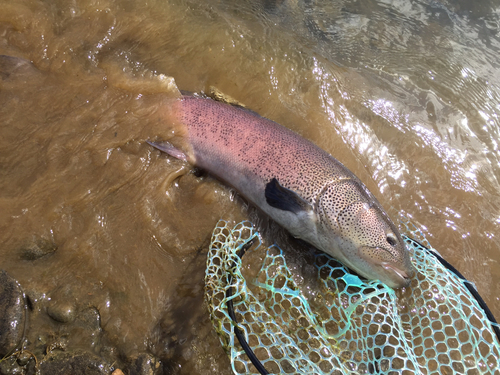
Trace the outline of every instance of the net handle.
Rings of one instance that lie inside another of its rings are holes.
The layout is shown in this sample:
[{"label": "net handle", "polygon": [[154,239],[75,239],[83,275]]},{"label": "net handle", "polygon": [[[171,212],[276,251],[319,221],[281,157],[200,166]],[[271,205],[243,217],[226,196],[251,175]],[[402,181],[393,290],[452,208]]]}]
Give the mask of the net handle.
[{"label": "net handle", "polygon": [[[232,291],[233,287],[231,286],[232,280],[232,276],[229,272],[228,279],[228,284],[229,286],[226,292],[227,304],[228,309],[228,313],[233,322],[234,332],[239,342],[249,359],[259,372],[260,374],[265,375],[269,374],[269,373],[264,366],[257,357],[247,342],[244,336],[242,331],[238,327],[238,323],[235,314],[234,310],[233,301],[230,297],[232,296]],[[253,238],[241,247],[237,254],[241,259],[247,249],[248,250],[254,243],[254,239]],[[236,266],[233,260],[233,262],[230,267],[233,268]]]}]

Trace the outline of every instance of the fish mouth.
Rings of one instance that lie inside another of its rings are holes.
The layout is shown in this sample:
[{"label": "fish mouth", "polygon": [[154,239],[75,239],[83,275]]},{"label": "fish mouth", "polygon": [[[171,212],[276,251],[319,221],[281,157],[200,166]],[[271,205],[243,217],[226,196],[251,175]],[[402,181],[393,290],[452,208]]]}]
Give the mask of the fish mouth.
[{"label": "fish mouth", "polygon": [[393,264],[386,262],[382,262],[381,265],[385,270],[393,272],[400,280],[402,285],[400,286],[404,286],[408,287],[411,282],[411,277],[413,276],[413,272],[412,271],[412,275],[407,275],[409,274],[405,271],[399,268]]},{"label": "fish mouth", "polygon": [[369,269],[368,273],[371,279],[378,279],[389,286],[394,289],[410,286],[412,277],[415,275],[416,271],[412,265],[410,259],[399,261],[389,261],[388,258],[384,252],[388,252],[384,248],[363,246],[360,250],[360,257],[366,262]]}]

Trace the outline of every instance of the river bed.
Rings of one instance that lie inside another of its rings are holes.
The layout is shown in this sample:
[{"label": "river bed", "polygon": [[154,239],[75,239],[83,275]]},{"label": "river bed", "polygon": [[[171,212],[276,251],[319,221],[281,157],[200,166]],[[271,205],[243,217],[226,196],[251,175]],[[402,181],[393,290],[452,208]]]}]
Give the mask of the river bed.
[{"label": "river bed", "polygon": [[10,0],[0,2],[0,54],[18,57],[32,62],[0,80],[0,267],[21,284],[30,302],[30,323],[26,338],[34,354],[86,348],[132,373],[134,365],[145,363],[166,373],[193,374],[230,373],[228,360],[211,326],[203,298],[205,258],[212,229],[220,218],[237,222],[249,216],[245,202],[218,181],[152,149],[145,140],[169,135],[169,124],[162,124],[157,110],[164,99],[178,96],[177,88],[190,92],[207,92],[213,86],[261,115],[293,129],[339,159],[367,185],[394,220],[406,215],[420,228],[435,249],[475,285],[495,316],[500,319],[500,173],[498,144],[500,129],[500,7],[495,1],[368,1],[212,1]]}]

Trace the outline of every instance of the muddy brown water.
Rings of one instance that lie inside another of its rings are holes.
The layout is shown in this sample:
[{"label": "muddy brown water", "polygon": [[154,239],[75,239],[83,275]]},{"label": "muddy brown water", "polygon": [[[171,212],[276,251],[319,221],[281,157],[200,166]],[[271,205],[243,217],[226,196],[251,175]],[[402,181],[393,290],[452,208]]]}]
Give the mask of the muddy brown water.
[{"label": "muddy brown water", "polygon": [[[234,193],[207,175],[194,174],[189,166],[153,150],[144,140],[169,135],[170,129],[160,121],[157,109],[164,100],[179,95],[175,88],[199,93],[213,86],[264,116],[290,127],[335,156],[362,179],[392,216],[408,215],[440,253],[476,286],[495,316],[500,319],[500,212],[499,187],[500,75],[498,55],[499,48],[500,8],[496,2],[368,2],[346,1],[328,3],[273,1],[62,1],[0,1],[0,54],[23,58],[33,62],[1,77],[0,94],[0,267],[17,279],[29,297],[32,310],[27,338],[33,351],[41,354],[48,347],[89,348],[126,367],[127,359],[148,352],[162,359],[165,373],[229,373],[229,363],[210,324],[203,301],[203,281],[206,252],[212,229],[220,218],[237,221],[247,217],[247,207]],[[99,332],[75,331],[74,323],[86,310],[98,311]]]}]

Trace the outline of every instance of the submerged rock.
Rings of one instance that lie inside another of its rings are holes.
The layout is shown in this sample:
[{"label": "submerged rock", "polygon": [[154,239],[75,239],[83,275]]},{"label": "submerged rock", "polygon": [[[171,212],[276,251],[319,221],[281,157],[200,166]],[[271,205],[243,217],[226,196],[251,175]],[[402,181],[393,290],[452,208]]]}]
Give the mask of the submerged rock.
[{"label": "submerged rock", "polygon": [[57,250],[57,246],[52,242],[42,237],[34,236],[31,240],[27,241],[21,249],[21,253],[20,255],[21,259],[28,260],[36,260],[54,252]]},{"label": "submerged rock", "polygon": [[20,374],[18,375],[24,374],[24,369],[17,362],[15,357],[11,356],[0,361],[0,374],[5,375],[15,375]]},{"label": "submerged rock", "polygon": [[129,369],[130,375],[158,375],[162,373],[162,369],[161,362],[157,358],[152,355],[148,353],[144,353],[139,355],[134,359],[132,359],[132,363]]},{"label": "submerged rock", "polygon": [[82,351],[78,351],[73,353],[55,351],[52,352],[44,358],[39,367],[41,375],[65,375],[69,374],[76,375],[107,375],[111,373],[112,367],[100,357],[90,353]]},{"label": "submerged rock", "polygon": [[8,80],[13,76],[17,78],[20,76],[26,76],[33,75],[39,71],[32,65],[30,61],[22,58],[12,56],[0,55],[0,80]]},{"label": "submerged rock", "polygon": [[23,293],[19,284],[2,269],[0,272],[0,358],[8,354],[16,348],[23,338],[26,315],[25,310],[25,302]]},{"label": "submerged rock", "polygon": [[23,351],[17,355],[17,364],[20,366],[25,366],[33,359],[33,355],[31,352],[25,351]]},{"label": "submerged rock", "polygon": [[72,322],[75,318],[75,307],[73,303],[66,301],[58,302],[56,301],[48,306],[47,310],[47,314],[54,320],[60,323],[67,323]]}]

